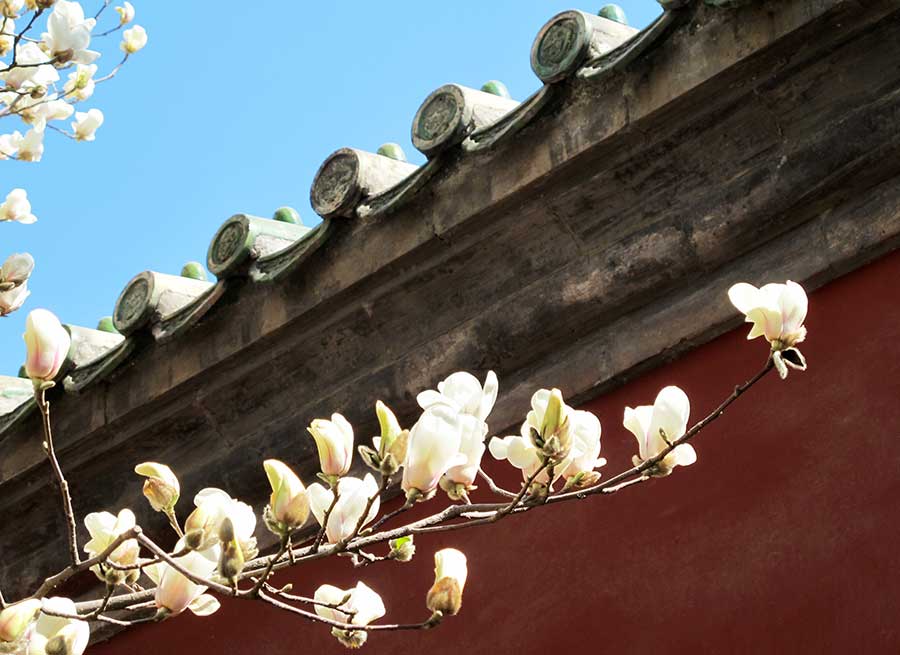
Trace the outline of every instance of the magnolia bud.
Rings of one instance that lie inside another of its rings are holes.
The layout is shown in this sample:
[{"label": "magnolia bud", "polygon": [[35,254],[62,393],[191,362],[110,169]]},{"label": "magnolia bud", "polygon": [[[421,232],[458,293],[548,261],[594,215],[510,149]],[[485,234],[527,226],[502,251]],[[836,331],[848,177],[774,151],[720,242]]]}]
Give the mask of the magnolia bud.
[{"label": "magnolia bud", "polygon": [[27,350],[25,366],[28,375],[36,385],[53,380],[59,372],[67,356],[71,342],[69,334],[62,326],[57,317],[49,311],[42,309],[37,309],[30,312],[26,320],[26,330],[23,336]]},{"label": "magnolia bud", "polygon": [[457,549],[447,548],[435,553],[435,582],[429,591],[426,598],[426,605],[429,610],[447,615],[453,615],[457,614],[461,606],[463,591],[467,576],[467,565],[465,555]]},{"label": "magnolia bud", "polygon": [[148,477],[143,486],[143,493],[155,511],[167,513],[172,511],[180,496],[180,487],[178,479],[168,466],[153,462],[145,462],[136,466],[134,470],[137,474]]},{"label": "magnolia bud", "polygon": [[271,517],[279,528],[275,533],[284,536],[303,524],[307,520],[310,509],[308,494],[306,489],[296,474],[285,464],[277,460],[270,459],[264,462],[264,466],[272,491],[269,508]]},{"label": "magnolia bud", "polygon": [[379,422],[381,430],[381,440],[379,446],[379,451],[382,456],[389,452],[394,441],[402,430],[396,417],[392,411],[379,399],[376,403],[376,412]]},{"label": "magnolia bud", "polygon": [[244,568],[245,560],[242,550],[235,537],[234,528],[231,519],[226,517],[222,520],[219,531],[219,537],[222,547],[222,551],[219,561],[219,572],[222,577],[234,585],[236,578]]},{"label": "magnolia bud", "polygon": [[392,453],[387,453],[381,462],[379,469],[382,475],[389,477],[398,471],[400,467],[398,462]]},{"label": "magnolia bud", "polygon": [[401,562],[408,562],[412,560],[416,549],[414,543],[414,539],[412,535],[408,535],[400,538],[389,540],[390,552],[388,558]]},{"label": "magnolia bud", "polygon": [[214,544],[215,535],[212,532],[214,528],[212,524],[213,517],[205,506],[201,505],[194,510],[188,517],[185,522],[184,529],[187,547],[193,550],[204,550]]},{"label": "magnolia bud", "polygon": [[367,637],[367,633],[361,630],[347,631],[335,627],[332,630],[332,635],[344,646],[349,649],[356,649],[360,648],[366,643]]},{"label": "magnolia bud", "polygon": [[15,642],[22,638],[31,624],[35,621],[42,607],[42,602],[38,599],[30,599],[9,606],[0,613],[0,642]]}]

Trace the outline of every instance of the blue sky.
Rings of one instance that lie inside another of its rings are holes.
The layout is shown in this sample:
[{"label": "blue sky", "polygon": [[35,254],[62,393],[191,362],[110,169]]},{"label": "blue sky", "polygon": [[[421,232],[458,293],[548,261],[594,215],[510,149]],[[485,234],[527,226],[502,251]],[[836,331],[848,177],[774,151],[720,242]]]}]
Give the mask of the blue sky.
[{"label": "blue sky", "polygon": [[[515,99],[522,100],[541,86],[529,66],[530,45],[541,26],[557,12],[572,8],[595,12],[605,3],[573,6],[569,0],[498,0],[445,3],[407,0],[388,2],[175,2],[171,0],[134,0],[138,22],[148,30],[149,44],[112,81],[100,86],[83,108],[100,107],[107,117],[94,143],[74,143],[50,132],[41,163],[0,162],[0,193],[24,186],[40,221],[34,225],[0,224],[0,259],[13,252],[30,251],[38,262],[30,284],[33,293],[23,309],[0,321],[0,374],[15,375],[25,355],[21,336],[27,311],[40,306],[54,311],[63,321],[93,327],[101,316],[111,314],[117,296],[130,277],[146,269],[177,274],[186,260],[205,261],[207,245],[221,222],[238,211],[267,217],[280,205],[295,206],[308,226],[319,222],[308,203],[309,186],[319,165],[335,148],[350,146],[373,151],[387,140],[400,143],[412,162],[425,161],[410,145],[409,132],[413,114],[429,92],[448,81],[478,88],[488,79],[502,79]],[[661,11],[655,0],[619,1],[633,27],[644,27]],[[118,60],[118,35],[102,40],[101,74]],[[0,133],[21,128],[17,120],[0,120]],[[92,14],[100,0],[82,0],[83,7]]]}]

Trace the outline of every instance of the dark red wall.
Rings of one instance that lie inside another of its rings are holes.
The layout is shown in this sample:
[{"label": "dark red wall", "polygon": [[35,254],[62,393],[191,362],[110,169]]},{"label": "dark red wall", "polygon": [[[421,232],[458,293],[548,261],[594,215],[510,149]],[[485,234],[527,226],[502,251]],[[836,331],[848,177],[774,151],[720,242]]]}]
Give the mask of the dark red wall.
[{"label": "dark red wall", "polygon": [[[345,559],[283,573],[277,582],[294,581],[297,593],[310,593],[324,581],[348,588],[358,577],[384,595],[391,621],[416,621],[425,618],[424,595],[432,580],[432,553],[440,547],[455,546],[468,553],[470,574],[462,613],[434,631],[373,635],[365,648],[371,653],[594,653],[900,653],[900,264],[900,252],[814,292],[810,298],[809,339],[803,346],[810,368],[782,383],[772,374],[697,439],[699,462],[670,476],[610,497],[539,510],[491,527],[417,538],[419,553],[412,564],[383,563],[355,571]],[[202,619],[186,614],[163,624],[137,628],[89,651],[92,655],[181,653],[278,654],[345,652],[323,628],[257,603],[230,601],[214,617]],[[621,425],[624,405],[649,404],[663,385],[680,384],[692,399],[692,418],[700,418],[765,361],[766,343],[745,341],[742,327],[588,405],[603,423],[603,450],[611,473],[627,466],[636,444]],[[510,471],[491,462],[492,472]]]}]

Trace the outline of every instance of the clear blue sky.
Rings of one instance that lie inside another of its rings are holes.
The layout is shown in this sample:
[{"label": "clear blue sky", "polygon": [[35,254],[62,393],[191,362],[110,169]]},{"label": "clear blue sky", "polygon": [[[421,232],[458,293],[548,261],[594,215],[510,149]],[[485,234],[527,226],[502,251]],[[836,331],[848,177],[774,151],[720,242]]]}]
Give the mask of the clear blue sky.
[{"label": "clear blue sky", "polygon": [[[419,104],[435,88],[450,81],[477,88],[491,78],[505,82],[513,97],[521,101],[541,86],[528,65],[530,48],[538,29],[557,12],[574,8],[595,12],[605,3],[575,5],[563,0],[463,0],[447,3],[406,0],[389,2],[178,2],[155,0],[135,0],[136,22],[148,29],[149,43],[114,80],[102,85],[84,107],[100,107],[107,117],[94,143],[75,143],[49,132],[42,163],[0,162],[0,192],[26,187],[39,222],[32,225],[0,224],[0,260],[13,252],[30,251],[38,262],[30,284],[33,293],[22,310],[0,321],[0,374],[15,375],[25,355],[21,335],[27,311],[42,306],[55,312],[63,321],[93,327],[101,316],[111,314],[117,296],[130,277],[146,269],[177,274],[188,259],[204,262],[209,241],[224,219],[239,211],[267,217],[280,205],[295,206],[308,226],[319,222],[308,203],[309,186],[319,165],[335,148],[350,146],[374,151],[382,142],[398,141],[414,163],[425,160],[409,143],[410,123]],[[644,27],[661,11],[655,0],[619,1],[633,27]],[[101,74],[116,62],[118,35],[102,45]],[[0,133],[21,128],[19,121],[3,120]],[[92,14],[100,0],[81,0]]]}]

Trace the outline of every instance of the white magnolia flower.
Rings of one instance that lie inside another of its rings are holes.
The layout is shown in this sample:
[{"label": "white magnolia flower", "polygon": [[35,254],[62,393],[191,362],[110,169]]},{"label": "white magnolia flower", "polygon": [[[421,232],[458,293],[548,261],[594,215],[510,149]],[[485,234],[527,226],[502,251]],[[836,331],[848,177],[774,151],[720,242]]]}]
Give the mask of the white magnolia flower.
[{"label": "white magnolia flower", "polygon": [[184,530],[189,539],[192,533],[196,533],[197,544],[192,544],[195,550],[205,552],[208,558],[217,561],[220,552],[219,539],[220,528],[224,519],[229,518],[233,525],[235,537],[241,547],[245,559],[252,559],[258,552],[254,535],[257,519],[251,507],[245,503],[233,498],[223,490],[215,488],[206,488],[197,493],[194,500],[196,508],[186,520]]},{"label": "white magnolia flower", "polygon": [[[330,543],[336,543],[350,537],[354,532],[370,498],[375,498],[363,524],[369,523],[377,516],[381,501],[377,496],[379,487],[371,473],[366,475],[363,479],[348,477],[341,478],[338,484],[338,500],[329,516],[325,534]],[[334,499],[333,491],[318,483],[313,483],[307,489],[311,510],[321,526],[324,522],[326,514]]]},{"label": "white magnolia flower", "polygon": [[[38,125],[28,131],[23,139],[19,142],[18,155],[18,159],[23,161],[38,162],[41,160],[44,150],[43,137],[44,139],[44,126]],[[0,212],[0,220],[2,220],[2,212]],[[21,221],[19,222],[35,222],[34,221]]]},{"label": "white magnolia flower", "polygon": [[754,324],[747,339],[763,336],[772,344],[773,350],[783,350],[803,341],[806,335],[806,328],[802,325],[807,315],[808,301],[805,291],[799,284],[788,280],[786,284],[767,284],[758,289],[752,285],[745,283],[738,283],[731,287],[728,293],[731,301],[736,308],[745,315],[745,321]]},{"label": "white magnolia flower", "polygon": [[54,314],[44,309],[36,309],[30,312],[26,320],[26,330],[23,336],[26,344],[26,351],[25,370],[28,377],[36,382],[51,381],[57,376],[67,356],[71,342],[68,331],[64,328]]},{"label": "white magnolia flower", "polygon": [[46,126],[47,122],[55,120],[63,120],[73,115],[74,109],[67,101],[59,100],[55,94],[47,97],[33,98],[27,95],[16,107],[23,122],[32,125],[41,130]]},{"label": "white magnolia flower", "polygon": [[567,454],[571,446],[571,425],[568,417],[575,411],[564,402],[561,392],[557,389],[540,389],[532,395],[531,408],[521,429],[521,435],[534,431],[544,442],[555,436],[559,441],[560,449],[563,454]]},{"label": "white magnolia flower", "polygon": [[133,21],[135,16],[135,10],[133,6],[130,2],[125,1],[122,6],[115,7],[115,11],[120,15],[120,25],[124,25]]},{"label": "white magnolia flower", "polygon": [[53,11],[47,21],[47,31],[42,35],[43,43],[49,55],[57,61],[56,66],[63,66],[70,63],[89,64],[100,56],[99,52],[88,50],[91,38],[91,32],[97,22],[92,18],[85,18],[84,11],[78,2],[66,0],[57,0]]},{"label": "white magnolia flower", "polygon": [[[367,625],[372,621],[384,616],[386,609],[380,596],[361,581],[351,590],[342,590],[331,585],[322,585],[315,592],[314,599],[319,605],[314,606],[317,615],[330,620],[362,626]],[[343,630],[336,627],[331,632],[343,646],[353,649],[359,648],[366,642],[367,632],[360,630]],[[340,609],[322,606],[324,605],[336,606]]]},{"label": "white magnolia flower", "polygon": [[[36,623],[35,628],[30,638],[27,651],[28,655],[50,655],[63,652],[67,655],[82,655],[87,647],[90,636],[90,631],[88,623],[84,621],[53,616],[41,613]],[[53,597],[43,600],[43,608],[49,611],[73,615],[77,613],[74,602],[68,598],[58,597]]]},{"label": "white magnolia flower", "polygon": [[[25,0],[0,0],[0,15],[10,19],[19,17],[25,5]],[[0,24],[4,21],[0,20]]]},{"label": "white magnolia flower", "polygon": [[406,457],[403,465],[402,488],[407,494],[414,490],[426,497],[437,487],[442,476],[452,467],[465,464],[467,459],[460,451],[462,439],[462,423],[456,410],[445,404],[435,404],[425,410],[419,420],[410,431]]},{"label": "white magnolia flower", "polygon": [[120,45],[120,49],[128,55],[134,54],[142,49],[146,46],[148,39],[146,31],[141,25],[135,25],[123,32],[123,40]]},{"label": "white magnolia flower", "polygon": [[[117,516],[105,511],[88,514],[83,520],[92,539],[83,546],[84,550],[89,556],[94,557],[106,550],[118,536],[135,527],[136,523],[135,516],[130,509],[122,509]],[[108,557],[108,561],[119,566],[133,566],[137,563],[140,553],[140,547],[137,541],[132,538],[117,547]],[[135,581],[140,573],[137,569],[127,572],[119,571],[115,569],[105,570],[98,565],[94,565],[91,569],[99,579],[117,582],[123,579]]]},{"label": "white magnolia flower", "polygon": [[572,447],[568,463],[561,475],[568,480],[580,475],[584,476],[592,473],[597,468],[606,464],[606,459],[599,457],[601,446],[601,425],[599,419],[593,414],[587,411],[577,410],[570,413],[572,441]]},{"label": "white magnolia flower", "polygon": [[[542,455],[541,449],[536,446],[529,435],[519,435],[517,436],[495,437],[491,439],[488,446],[491,454],[496,460],[508,460],[510,464],[517,468],[521,469],[523,478],[527,480],[536,474],[543,464],[545,459]],[[545,485],[551,483],[549,470],[545,468],[535,479],[537,483]],[[564,470],[562,466],[555,466],[553,472],[553,481],[559,478]]]},{"label": "white magnolia flower", "polygon": [[27,298],[31,294],[27,287],[27,282],[23,282],[12,289],[5,291],[0,291],[0,316],[5,316],[21,308]]},{"label": "white magnolia flower", "polygon": [[0,222],[7,221],[15,221],[26,224],[34,223],[37,219],[31,212],[31,205],[27,198],[26,190],[19,188],[14,189],[6,196],[6,200],[0,205]]},{"label": "white magnolia flower", "polygon": [[[354,588],[349,590],[343,590],[331,585],[322,585],[315,591],[314,600],[318,603],[324,604],[315,606],[316,613],[324,618],[334,621],[364,626],[384,616],[386,611],[383,601],[377,593],[362,582],[358,582]],[[324,607],[323,605],[331,605],[338,608]]]},{"label": "white magnolia flower", "polygon": [[354,436],[351,424],[340,413],[334,413],[330,420],[322,419],[313,420],[308,430],[316,442],[322,473],[329,476],[341,476],[346,474],[350,468],[353,454]]},{"label": "white magnolia flower", "polygon": [[17,284],[27,281],[33,272],[34,266],[34,258],[28,253],[15,253],[7,258],[0,268],[0,282],[12,282]]},{"label": "white magnolia flower", "polygon": [[94,64],[87,65],[79,64],[76,70],[68,75],[68,80],[64,86],[64,90],[66,98],[71,98],[75,101],[84,101],[88,99],[93,95],[95,88],[94,76],[99,68]]},{"label": "white magnolia flower", "polygon": [[426,605],[431,611],[449,615],[457,614],[461,606],[463,591],[467,577],[467,562],[466,557],[461,551],[451,548],[445,548],[435,553],[435,581],[428,593],[426,599]]},{"label": "white magnolia flower", "polygon": [[27,83],[45,87],[59,80],[59,74],[51,64],[48,57],[37,44],[30,42],[18,44],[16,51],[17,66],[0,74],[0,79],[4,80],[13,90],[18,90]]},{"label": "white magnolia flower", "polygon": [[23,138],[22,134],[18,131],[14,131],[13,133],[0,135],[0,160],[8,159],[15,156],[18,151]]},{"label": "white magnolia flower", "polygon": [[467,372],[455,372],[437,385],[437,390],[427,390],[418,394],[417,402],[424,410],[436,404],[446,404],[453,408],[460,413],[471,415],[481,421],[485,421],[493,407],[497,397],[498,389],[498,380],[496,374],[492,371],[488,371],[483,388],[476,377]]},{"label": "white magnolia flower", "polygon": [[467,415],[460,415],[461,437],[459,452],[465,459],[464,463],[450,467],[444,475],[445,479],[453,483],[461,485],[470,489],[474,483],[486,447],[485,440],[488,430],[487,424],[473,416]]},{"label": "white magnolia flower", "polygon": [[12,19],[7,19],[5,22],[0,19],[0,57],[3,57],[11,51],[14,45],[16,32],[15,23]]},{"label": "white magnolia flower", "polygon": [[95,108],[85,112],[76,112],[75,115],[76,120],[71,124],[75,135],[78,141],[91,141],[95,140],[95,131],[102,125],[104,120],[104,116],[101,110]]},{"label": "white magnolia flower", "polygon": [[[659,392],[653,406],[626,407],[623,421],[624,427],[634,434],[639,444],[639,455],[633,457],[633,462],[636,467],[643,462],[658,455],[672,443],[685,434],[690,411],[689,399],[683,390],[675,386],[667,386]],[[693,464],[697,459],[696,452],[690,444],[681,444],[655,466],[657,475],[668,475],[675,466],[683,466]]]},{"label": "white magnolia flower", "polygon": [[[147,574],[156,585],[155,602],[157,607],[171,614],[177,614],[189,608],[197,616],[206,616],[215,612],[219,607],[219,602],[212,596],[204,593],[208,587],[194,582],[167,563],[158,563],[144,568]],[[196,552],[191,552],[186,555],[174,559],[178,564],[193,575],[208,580],[216,568],[216,561]],[[176,551],[183,549],[184,545],[183,539],[176,546]]]}]

